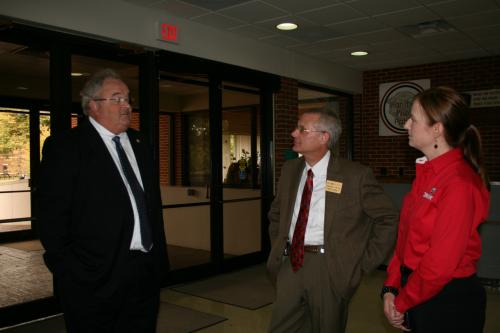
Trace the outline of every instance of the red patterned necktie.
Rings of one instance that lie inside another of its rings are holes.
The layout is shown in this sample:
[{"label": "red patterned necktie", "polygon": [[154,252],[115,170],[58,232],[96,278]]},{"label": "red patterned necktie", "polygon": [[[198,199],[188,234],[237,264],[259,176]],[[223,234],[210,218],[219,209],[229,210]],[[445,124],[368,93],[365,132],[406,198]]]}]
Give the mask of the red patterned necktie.
[{"label": "red patterned necktie", "polygon": [[313,179],[314,175],[312,169],[308,169],[307,177],[302,194],[299,213],[295,227],[290,252],[290,258],[292,267],[294,272],[298,271],[302,267],[303,263],[304,255],[304,241],[306,228],[309,214],[309,210],[313,187]]}]

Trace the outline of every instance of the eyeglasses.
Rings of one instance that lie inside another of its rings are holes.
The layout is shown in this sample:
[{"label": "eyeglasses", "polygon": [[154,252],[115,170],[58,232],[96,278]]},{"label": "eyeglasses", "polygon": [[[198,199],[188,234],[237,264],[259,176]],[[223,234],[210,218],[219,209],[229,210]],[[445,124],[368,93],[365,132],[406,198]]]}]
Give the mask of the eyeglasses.
[{"label": "eyeglasses", "polygon": [[305,133],[309,133],[318,132],[324,133],[327,131],[321,130],[315,130],[307,129],[302,126],[299,125],[295,127],[295,130],[298,130],[301,134]]},{"label": "eyeglasses", "polygon": [[133,103],[133,99],[129,97],[115,96],[114,97],[104,98],[92,98],[92,100],[97,101],[109,101],[117,105],[123,105],[127,104],[130,105]]}]

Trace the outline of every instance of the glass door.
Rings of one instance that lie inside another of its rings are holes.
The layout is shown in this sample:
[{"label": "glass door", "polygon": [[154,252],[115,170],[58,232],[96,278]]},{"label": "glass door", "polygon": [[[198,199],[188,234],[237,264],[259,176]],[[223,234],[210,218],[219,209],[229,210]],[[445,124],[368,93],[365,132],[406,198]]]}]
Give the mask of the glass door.
[{"label": "glass door", "polygon": [[231,258],[259,252],[262,248],[261,239],[261,203],[262,199],[261,191],[260,170],[261,166],[260,151],[260,89],[231,82],[224,81],[222,87],[222,152],[223,212],[224,258]]},{"label": "glass door", "polygon": [[50,130],[44,115],[40,115],[40,110],[47,109],[49,97],[49,52],[45,49],[22,44],[0,41],[0,106],[0,241],[11,241],[23,238],[29,238],[32,234],[31,180],[33,171],[38,165],[40,154],[39,148]]},{"label": "glass door", "polygon": [[171,271],[178,271],[205,264],[210,264],[212,252],[211,245],[211,202],[210,197],[211,165],[212,157],[210,153],[211,149],[210,134],[208,77],[172,73],[165,71],[160,71],[159,92],[160,120],[159,164],[160,174],[160,185],[162,197],[164,223]]}]

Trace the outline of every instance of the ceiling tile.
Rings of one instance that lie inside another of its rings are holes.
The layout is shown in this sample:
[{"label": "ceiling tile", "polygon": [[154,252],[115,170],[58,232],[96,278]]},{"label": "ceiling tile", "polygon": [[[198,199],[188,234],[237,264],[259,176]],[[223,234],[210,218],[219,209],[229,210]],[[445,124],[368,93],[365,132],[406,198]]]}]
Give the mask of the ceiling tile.
[{"label": "ceiling tile", "polygon": [[374,19],[370,18],[360,18],[362,19],[357,19],[345,22],[340,22],[342,23],[328,25],[328,27],[336,31],[342,35],[349,35],[383,29],[388,27],[386,25]]},{"label": "ceiling tile", "polygon": [[266,43],[269,43],[275,46],[282,47],[287,47],[291,46],[298,45],[300,42],[294,39],[285,36],[279,35],[273,35],[275,36],[268,37],[261,39],[260,40]]},{"label": "ceiling tile", "polygon": [[344,4],[338,4],[332,6],[306,12],[297,15],[317,24],[323,25],[341,22],[364,17],[365,15],[354,9]]},{"label": "ceiling tile", "polygon": [[481,48],[475,48],[477,49],[450,50],[443,52],[442,53],[446,55],[450,55],[459,58],[464,59],[462,58],[467,58],[484,57],[489,56],[489,53],[485,50]]},{"label": "ceiling tile", "polygon": [[499,36],[500,34],[500,23],[499,25],[495,25],[482,27],[472,28],[463,29],[464,33],[465,33],[470,36],[476,40],[481,40],[485,38],[489,38],[492,36]]},{"label": "ceiling tile", "polygon": [[155,3],[164,2],[161,0],[125,0],[123,1],[127,2],[142,6],[149,6]]},{"label": "ceiling tile", "polygon": [[158,2],[151,6],[153,8],[157,8],[168,12],[174,15],[185,18],[189,18],[209,13],[209,11],[189,4],[178,1],[162,1]]},{"label": "ceiling tile", "polygon": [[498,24],[500,21],[500,10],[492,10],[494,11],[480,12],[465,16],[450,18],[446,20],[457,28],[460,29]]},{"label": "ceiling tile", "polygon": [[247,2],[249,2],[249,0],[215,0],[217,1],[211,0],[181,0],[184,2],[200,7],[210,10],[215,11],[225,8],[233,6]]},{"label": "ceiling tile", "polygon": [[269,37],[277,34],[273,31],[266,30],[254,25],[243,25],[245,26],[240,26],[229,30],[231,31],[231,32],[248,37],[258,39],[265,37]]},{"label": "ceiling tile", "polygon": [[406,36],[394,29],[385,29],[381,30],[359,34],[352,37],[359,41],[366,43],[378,43],[383,42],[394,41],[408,38]]},{"label": "ceiling tile", "polygon": [[473,13],[485,11],[490,10],[496,10],[500,7],[492,0],[455,0],[453,1],[448,1],[429,5],[428,8],[437,13],[441,16],[445,18],[460,16],[469,15]]},{"label": "ceiling tile", "polygon": [[340,2],[340,0],[306,0],[308,1],[302,0],[261,0],[261,1],[272,5],[289,12],[293,14],[304,11],[308,11],[313,9],[317,9],[323,7],[329,6],[335,3]]},{"label": "ceiling tile", "polygon": [[348,5],[368,15],[375,15],[384,14],[390,12],[398,11],[418,7],[420,6],[416,1],[412,0],[386,0],[382,1],[364,0],[357,0],[350,3]]},{"label": "ceiling tile", "polygon": [[[281,18],[268,20],[269,21],[260,22],[256,25],[265,29],[276,32],[283,35],[298,39],[305,42],[315,42],[332,38],[339,37],[339,33],[338,33],[332,29],[315,24],[303,19],[296,17],[290,16],[286,16]],[[276,24],[284,22],[288,22],[291,21],[297,24],[298,28],[294,30],[290,31],[280,31],[276,29]]]},{"label": "ceiling tile", "polygon": [[236,18],[246,22],[253,23],[271,19],[288,15],[288,13],[271,6],[257,1],[258,2],[253,1],[242,5],[229,8],[218,11],[220,13],[227,16]]},{"label": "ceiling tile", "polygon": [[370,44],[371,49],[376,51],[389,50],[394,50],[395,52],[399,52],[418,53],[424,51],[428,49],[427,47],[416,40],[410,37],[403,39],[389,42],[377,43]]},{"label": "ceiling tile", "polygon": [[339,36],[339,34],[335,31],[326,27],[311,25],[309,26],[303,26],[303,27],[293,31],[287,31],[279,32],[280,34],[287,35],[305,42],[309,42],[314,43],[323,40],[331,39]]},{"label": "ceiling tile", "polygon": [[390,26],[395,27],[399,27],[409,25],[417,24],[423,22],[431,21],[435,20],[439,18],[436,14],[429,10],[423,7],[415,8],[392,13],[374,16],[375,19]]},{"label": "ceiling tile", "polygon": [[298,45],[297,49],[304,53],[309,54],[319,54],[328,52],[337,49],[343,49],[357,46],[361,44],[360,42],[349,37],[340,37],[337,38],[321,41],[307,45],[307,47],[299,46]]},{"label": "ceiling tile", "polygon": [[246,23],[214,13],[210,13],[204,15],[193,18],[192,20],[199,23],[220,29],[227,29],[243,25]]}]

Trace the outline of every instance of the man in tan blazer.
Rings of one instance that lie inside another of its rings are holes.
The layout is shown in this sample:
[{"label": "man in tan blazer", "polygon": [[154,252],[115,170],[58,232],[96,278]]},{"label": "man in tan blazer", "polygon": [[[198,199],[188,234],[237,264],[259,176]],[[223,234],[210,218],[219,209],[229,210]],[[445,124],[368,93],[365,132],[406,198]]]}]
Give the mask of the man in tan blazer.
[{"label": "man in tan blazer", "polygon": [[348,303],[359,284],[363,274],[371,271],[378,267],[392,250],[396,236],[398,213],[390,199],[383,191],[369,168],[357,163],[333,156],[333,149],[341,133],[341,122],[337,115],[326,109],[307,111],[300,117],[297,127],[292,133],[294,140],[293,151],[302,154],[301,158],[287,161],[283,166],[276,196],[268,214],[270,222],[269,230],[272,246],[267,265],[271,277],[277,288],[277,295],[269,332],[344,332],[347,320]]}]

